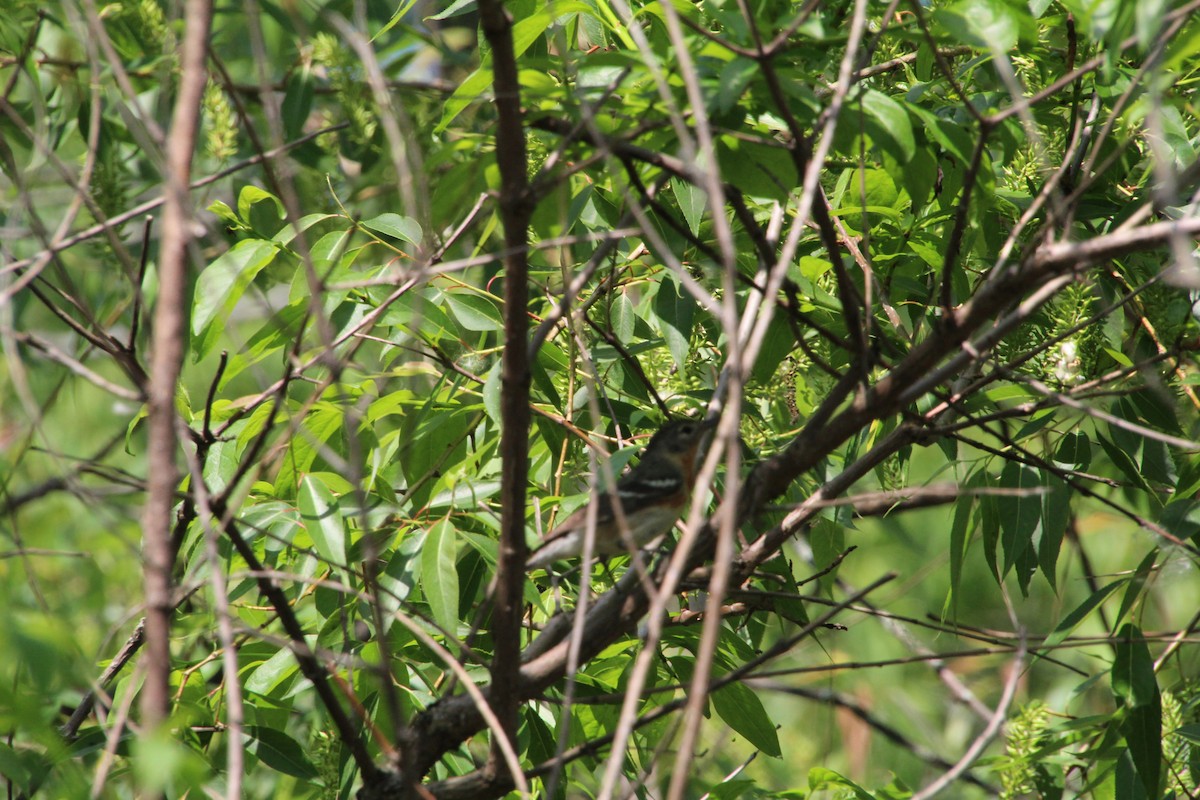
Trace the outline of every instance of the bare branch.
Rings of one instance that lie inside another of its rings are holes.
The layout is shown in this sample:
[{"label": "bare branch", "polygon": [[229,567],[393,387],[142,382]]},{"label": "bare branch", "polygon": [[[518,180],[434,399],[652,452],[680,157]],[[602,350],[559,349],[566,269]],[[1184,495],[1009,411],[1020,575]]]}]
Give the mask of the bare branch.
[{"label": "bare branch", "polygon": [[143,722],[152,727],[165,720],[170,712],[169,681],[171,662],[169,639],[172,610],[171,589],[174,554],[169,535],[171,513],[178,476],[176,461],[178,416],[174,405],[182,361],[187,264],[193,232],[186,188],[190,181],[192,153],[199,124],[199,109],[206,81],[205,56],[213,9],[209,0],[187,0],[181,64],[182,74],[168,143],[164,195],[166,199],[159,262],[159,290],[154,318],[147,404],[148,452],[148,496],[142,522],[145,560],[146,626],[148,676],[142,693]]},{"label": "bare branch", "polygon": [[[528,472],[529,390],[531,379],[528,348],[528,267],[526,246],[531,212],[524,131],[520,103],[520,83],[512,36],[512,19],[500,0],[479,0],[481,27],[491,48],[497,119],[496,144],[501,180],[499,204],[508,254],[504,262],[504,348],[501,383],[502,428],[501,529],[500,553],[496,573],[492,633],[494,642],[490,699],[503,731],[493,739],[487,770],[496,775],[504,755],[502,738],[515,743],[519,702],[518,675],[521,618],[527,549],[525,539],[526,477]],[[518,771],[510,776],[524,796],[529,791],[522,774]]]}]

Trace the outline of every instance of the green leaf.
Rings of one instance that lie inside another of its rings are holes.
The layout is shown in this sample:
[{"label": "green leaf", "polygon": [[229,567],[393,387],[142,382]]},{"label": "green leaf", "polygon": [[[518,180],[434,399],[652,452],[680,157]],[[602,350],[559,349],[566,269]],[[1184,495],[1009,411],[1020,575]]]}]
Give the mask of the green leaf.
[{"label": "green leaf", "polygon": [[457,631],[459,620],[459,580],[457,568],[457,531],[448,518],[443,518],[429,528],[421,554],[421,584],[434,619],[442,629],[452,635]]},{"label": "green leaf", "polygon": [[785,150],[743,141],[724,135],[719,141],[718,158],[724,175],[740,190],[750,197],[777,200],[786,200],[799,181],[794,162]]},{"label": "green leaf", "polygon": [[223,221],[227,227],[234,229],[245,229],[241,221],[237,214],[228,204],[221,200],[216,200],[209,205],[206,210],[213,214]]},{"label": "green leaf", "polygon": [[447,100],[443,106],[443,116],[434,130],[435,135],[443,133],[459,114],[470,105],[481,100],[483,94],[491,84],[492,80],[491,60],[489,56],[478,69],[460,82],[452,95]]},{"label": "green leaf", "polygon": [[848,207],[841,215],[853,224],[860,224],[864,214],[871,212],[884,213],[901,208],[907,201],[899,192],[891,176],[887,171],[879,169],[865,169],[856,171],[853,180],[853,193],[862,205],[858,207]]},{"label": "green leaf", "polygon": [[0,774],[16,788],[28,791],[31,779],[30,770],[16,750],[7,744],[0,741]]},{"label": "green leaf", "polygon": [[1043,646],[1048,650],[1060,644],[1110,595],[1127,582],[1123,579],[1108,584],[1091,594],[1086,600],[1065,616],[1046,639]]},{"label": "green leaf", "polygon": [[374,217],[361,223],[365,228],[414,244],[419,244],[422,238],[421,226],[414,219],[398,214],[389,212]]},{"label": "green leaf", "polygon": [[713,706],[719,716],[735,731],[743,736],[753,745],[761,751],[773,757],[779,757],[781,753],[777,731],[757,695],[741,683],[734,682],[723,687],[712,695]]},{"label": "green leaf", "polygon": [[1054,460],[1057,466],[1070,469],[1086,469],[1091,462],[1091,450],[1090,441],[1086,435],[1081,433],[1068,433],[1061,438],[1055,452]]},{"label": "green leaf", "polygon": [[704,796],[710,800],[742,800],[743,798],[755,796],[757,785],[756,781],[744,778],[732,778],[708,789]]},{"label": "green leaf", "polygon": [[169,726],[165,725],[144,733],[133,740],[131,744],[130,763],[139,784],[138,796],[152,795],[191,796],[204,793],[202,787],[210,772],[210,766],[197,750],[182,740],[172,737]]},{"label": "green leaf", "polygon": [[191,329],[193,334],[198,336],[212,323],[225,321],[247,288],[259,272],[273,261],[279,250],[273,243],[262,239],[247,239],[236,244],[210,264],[201,272],[196,284]]},{"label": "green leaf", "polygon": [[1129,479],[1132,483],[1146,491],[1149,495],[1153,496],[1153,490],[1146,481],[1139,467],[1126,449],[1119,446],[1101,434],[1097,433],[1096,438],[1100,443],[1105,452],[1125,477]]},{"label": "green leaf", "polygon": [[[427,504],[427,509],[434,510],[450,507],[466,511],[478,509],[482,502],[493,497],[499,493],[501,483],[497,480],[472,480],[462,482],[431,497]],[[466,533],[460,532],[465,537]],[[493,547],[496,542],[492,541]]]},{"label": "green leaf", "polygon": [[483,406],[490,419],[498,426],[502,425],[501,399],[502,375],[502,362],[498,359],[486,375],[482,391]]},{"label": "green leaf", "polygon": [[1160,698],[1154,670],[1154,665],[1142,633],[1139,628],[1131,623],[1126,623],[1119,632],[1116,644],[1116,652],[1111,674],[1114,696],[1128,707],[1148,706]]},{"label": "green leaf", "polygon": [[1098,794],[1106,799],[1111,798],[1115,800],[1161,800],[1157,798],[1147,798],[1145,789],[1138,777],[1138,772],[1133,763],[1132,753],[1126,747],[1117,759],[1116,768],[1105,793]]},{"label": "green leaf", "polygon": [[[492,85],[492,63],[490,52],[484,59],[479,68],[462,82],[443,107],[443,115],[433,133],[442,133],[467,106],[480,99],[482,94]],[[519,57],[537,40],[554,20],[570,13],[587,13],[592,10],[586,5],[578,2],[560,2],[555,4],[553,14],[546,12],[532,13],[515,22],[512,28],[512,36],[514,56]]]},{"label": "green leaf", "polygon": [[304,417],[303,428],[299,435],[292,436],[289,442],[289,451],[275,480],[276,491],[281,495],[290,497],[299,486],[300,476],[309,471],[317,458],[319,449],[337,432],[343,428],[345,421],[345,408],[329,403],[320,403]]},{"label": "green leaf", "polygon": [[289,141],[299,138],[304,133],[304,126],[308,123],[313,103],[314,93],[311,65],[307,64],[303,67],[292,71],[285,85],[284,95],[280,110],[286,137]]},{"label": "green leaf", "polygon": [[671,182],[672,189],[681,210],[693,235],[698,235],[707,204],[707,195],[703,190],[689,182],[675,177]]},{"label": "green leaf", "polygon": [[247,508],[238,516],[244,525],[244,535],[248,541],[252,541],[259,536],[260,532],[270,535],[264,539],[263,545],[267,552],[276,552],[293,544],[296,534],[304,528],[297,509],[293,504],[276,501],[267,501]]},{"label": "green leaf", "polygon": [[1179,436],[1186,435],[1180,425],[1176,409],[1171,406],[1161,390],[1145,389],[1119,399],[1114,405],[1112,412],[1117,416],[1134,423],[1148,426],[1158,431],[1162,431]]},{"label": "green leaf", "polygon": [[798,265],[800,273],[802,276],[810,281],[815,281],[822,275],[829,271],[833,268],[832,262],[826,259],[809,256],[802,256],[799,260]]},{"label": "green leaf", "polygon": [[416,425],[405,434],[406,445],[400,467],[411,485],[426,481],[435,470],[444,471],[457,464],[464,451],[462,442],[466,435],[477,423],[475,415],[463,410],[449,412],[439,411],[423,414]]},{"label": "green leaf", "polygon": [[758,356],[752,367],[750,377],[753,382],[764,384],[771,381],[783,360],[796,348],[794,333],[788,323],[777,315],[770,322]]},{"label": "green leaf", "polygon": [[1196,745],[1200,745],[1200,723],[1181,726],[1175,730],[1174,734],[1183,738]]},{"label": "green leaf", "polygon": [[383,324],[400,328],[427,341],[436,342],[445,336],[450,335],[455,326],[443,308],[443,293],[430,289],[425,292],[410,291],[390,305],[380,320]]},{"label": "green leaf", "polygon": [[295,740],[279,729],[262,726],[247,726],[244,730],[245,734],[253,743],[249,749],[266,765],[277,772],[307,780],[311,780],[319,776],[318,770],[306,756],[304,748]]},{"label": "green leaf", "polygon": [[265,696],[271,696],[281,684],[296,674],[299,668],[291,650],[286,647],[275,652],[272,656],[255,667],[246,680],[245,685],[246,691]]},{"label": "green leaf", "polygon": [[1107,791],[1099,796],[1106,798],[1112,798],[1116,800],[1161,800],[1152,796],[1148,797],[1137,773],[1130,751],[1126,749],[1120,753],[1116,766],[1111,784]]},{"label": "green leaf", "polygon": [[1070,518],[1070,489],[1064,481],[1046,472],[1044,479],[1044,486],[1047,491],[1042,497],[1042,520],[1041,535],[1038,541],[1038,565],[1052,588],[1056,588],[1056,574],[1058,557]]},{"label": "green leaf", "polygon": [[637,316],[635,308],[626,291],[622,290],[615,293],[610,310],[610,325],[615,336],[623,344],[627,345],[633,342],[636,326]]},{"label": "green leaf", "polygon": [[935,9],[933,19],[959,41],[970,46],[984,48],[999,56],[1006,53],[1016,45],[1020,29],[1020,20],[1016,10],[1004,0],[963,0],[943,8]]},{"label": "green leaf", "polygon": [[331,219],[340,219],[339,214],[315,213],[303,216],[293,225],[289,224],[282,227],[272,239],[276,244],[287,245],[300,233],[309,229],[317,223]]},{"label": "green leaf", "polygon": [[862,787],[844,776],[832,770],[825,768],[819,767],[810,769],[807,778],[809,788],[815,791],[836,788],[846,788],[851,790],[855,800],[881,800],[885,797],[895,796],[881,794],[877,798]]},{"label": "green leaf", "polygon": [[722,69],[720,76],[718,93],[716,99],[716,107],[720,114],[728,113],[738,101],[748,85],[760,75],[758,64],[750,58],[738,57],[729,61]]},{"label": "green leaf", "polygon": [[[1015,462],[1007,462],[1001,474],[999,486],[1018,492],[1017,496],[998,496],[996,502],[1000,514],[1001,546],[1004,555],[1003,570],[1005,574],[1034,547],[1034,537],[1038,534],[1042,521],[1041,481],[1035,470]],[[1028,576],[1024,576],[1026,580],[1021,586],[1027,585]]]},{"label": "green leaf", "polygon": [[1159,797],[1159,787],[1161,780],[1162,756],[1162,713],[1161,702],[1157,701],[1149,705],[1135,707],[1129,710],[1122,725],[1122,729],[1130,755],[1147,796],[1153,798]]},{"label": "green leaf", "polygon": [[[1002,574],[997,559],[997,549],[1000,537],[999,508],[998,497],[990,495],[982,495],[977,498],[977,525],[980,532],[983,545],[983,553],[988,566],[998,583],[1002,580]],[[984,485],[992,485],[989,479]]]},{"label": "green leaf", "polygon": [[[938,182],[938,167],[936,159],[930,148],[926,145],[915,150],[912,158],[903,166],[902,175],[896,178],[897,183],[901,185],[909,195],[913,212],[919,212],[924,208]],[[940,266],[940,258],[932,265],[936,267]]]},{"label": "green leaf", "polygon": [[[820,518],[811,526],[809,538],[812,549],[813,566],[819,570],[824,569],[832,565],[845,550],[845,528],[832,520],[825,518]],[[820,582],[823,587],[828,588],[836,581],[836,572],[823,576]]]},{"label": "green leaf", "polygon": [[280,221],[286,217],[283,205],[279,199],[272,194],[254,185],[247,185],[240,190],[238,200],[238,212],[240,219],[253,230],[264,236],[272,236],[277,232]]},{"label": "green leaf", "polygon": [[300,482],[298,501],[302,521],[320,556],[332,566],[344,567],[347,563],[346,534],[339,503],[327,486],[315,475],[306,475]]},{"label": "green leaf", "polygon": [[1172,501],[1165,506],[1159,516],[1159,521],[1165,528],[1181,538],[1190,538],[1196,541],[1200,541],[1200,502],[1192,497],[1186,497],[1182,499]]},{"label": "green leaf", "polygon": [[148,405],[142,404],[131,418],[126,427],[125,438],[125,452],[129,454],[133,454],[133,438],[141,424],[148,416]]},{"label": "green leaf", "polygon": [[981,470],[972,475],[964,486],[969,490],[957,498],[951,530],[950,551],[950,588],[943,617],[957,618],[958,601],[961,596],[962,569],[970,542],[971,525],[976,498],[968,491],[986,483],[986,473]]},{"label": "green leaf", "polygon": [[653,309],[660,323],[661,330],[673,358],[681,370],[685,368],[690,350],[690,338],[694,322],[696,304],[693,298],[685,292],[673,276],[664,274],[654,299]]},{"label": "green leaf", "polygon": [[474,10],[476,5],[476,0],[453,0],[447,7],[437,14],[429,16],[425,19],[435,20],[439,21],[470,12]]},{"label": "green leaf", "polygon": [[[321,278],[327,279],[350,250],[349,245],[355,233],[349,227],[327,233],[320,237],[311,249],[310,254],[314,268]],[[308,282],[302,275],[298,274],[291,293],[290,300],[311,300]]]},{"label": "green leaf", "polygon": [[1175,498],[1192,498],[1200,489],[1200,457],[1182,458],[1175,490]]},{"label": "green leaf", "polygon": [[500,312],[494,302],[483,296],[470,292],[447,292],[442,296],[453,315],[466,330],[478,332],[503,330],[503,322]]},{"label": "green leaf", "polygon": [[865,115],[865,124],[872,141],[882,149],[891,154],[900,164],[906,164],[912,159],[916,151],[916,145],[909,115],[901,104],[887,95],[872,89],[863,92],[859,98]]},{"label": "green leaf", "polygon": [[1142,593],[1147,581],[1153,570],[1156,561],[1160,553],[1158,548],[1151,548],[1133,573],[1132,577],[1127,578],[1127,587],[1113,624],[1121,623],[1142,597]]},{"label": "green leaf", "polygon": [[907,109],[923,122],[925,133],[939,145],[952,155],[959,165],[964,165],[970,162],[974,146],[973,140],[960,125],[940,117],[928,110],[919,106],[910,104]]}]

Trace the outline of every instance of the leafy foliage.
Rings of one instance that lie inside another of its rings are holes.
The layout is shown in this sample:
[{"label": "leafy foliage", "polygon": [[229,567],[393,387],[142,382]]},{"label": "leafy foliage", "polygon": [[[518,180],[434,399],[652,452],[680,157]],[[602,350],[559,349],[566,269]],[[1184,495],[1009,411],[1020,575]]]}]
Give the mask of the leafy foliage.
[{"label": "leafy foliage", "polygon": [[[161,264],[173,236],[155,216],[169,191],[166,154],[189,69],[179,53],[190,2],[16,4],[0,20],[0,347],[0,579],[8,612],[0,626],[0,772],[13,795],[387,797],[494,797],[525,788],[540,796],[923,798],[952,782],[955,797],[1182,797],[1197,791],[1196,560],[1200,537],[1195,238],[1198,136],[1190,88],[1200,67],[1195,3],[849,3],[464,0],[442,6],[324,3],[218,7],[211,29],[189,199],[193,229],[175,410],[182,435],[172,531],[144,523]],[[528,576],[520,608],[496,608],[496,575],[507,575],[505,519],[524,523],[529,545],[635,460],[645,435],[673,416],[723,417],[681,548]],[[144,682],[144,542],[170,535],[173,575],[169,725],[138,725]],[[502,437],[514,400],[533,414],[527,440]],[[527,352],[527,389],[504,370]],[[522,614],[518,641],[495,620]],[[508,302],[515,281],[530,288],[527,305]]]}]

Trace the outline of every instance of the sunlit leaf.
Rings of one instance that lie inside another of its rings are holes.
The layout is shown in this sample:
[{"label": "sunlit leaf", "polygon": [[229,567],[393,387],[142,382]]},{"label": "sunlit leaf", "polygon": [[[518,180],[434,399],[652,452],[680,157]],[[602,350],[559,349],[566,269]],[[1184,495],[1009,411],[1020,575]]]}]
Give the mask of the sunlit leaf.
[{"label": "sunlit leaf", "polygon": [[376,232],[380,233],[414,244],[419,244],[422,237],[420,225],[414,219],[390,212],[372,218],[361,223],[364,227]]},{"label": "sunlit leaf", "polygon": [[330,565],[339,566],[347,564],[346,553],[347,537],[338,500],[320,479],[308,474],[301,481],[298,496],[298,502],[304,526],[312,539],[318,552]]},{"label": "sunlit leaf", "polygon": [[192,334],[198,335],[214,322],[224,322],[256,275],[274,259],[279,251],[273,243],[260,239],[247,239],[239,242],[205,268],[197,281],[191,325]]},{"label": "sunlit leaf", "polygon": [[1016,45],[1020,24],[1015,7],[1001,0],[964,0],[935,10],[933,18],[961,43],[990,50],[996,54],[1006,53]]}]

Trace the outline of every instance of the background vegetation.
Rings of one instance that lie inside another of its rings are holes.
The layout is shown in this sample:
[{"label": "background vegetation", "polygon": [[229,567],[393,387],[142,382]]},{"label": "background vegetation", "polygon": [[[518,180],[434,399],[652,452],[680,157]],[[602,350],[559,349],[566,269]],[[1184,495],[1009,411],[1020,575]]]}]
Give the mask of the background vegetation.
[{"label": "background vegetation", "polygon": [[[9,797],[583,797],[1197,797],[1198,785],[1198,423],[1196,314],[1198,3],[1163,0],[894,2],[809,0],[356,2],[13,1],[0,18],[0,560],[0,769]],[[554,576],[523,571],[526,546],[625,464],[668,417],[721,418],[678,548]]]}]

